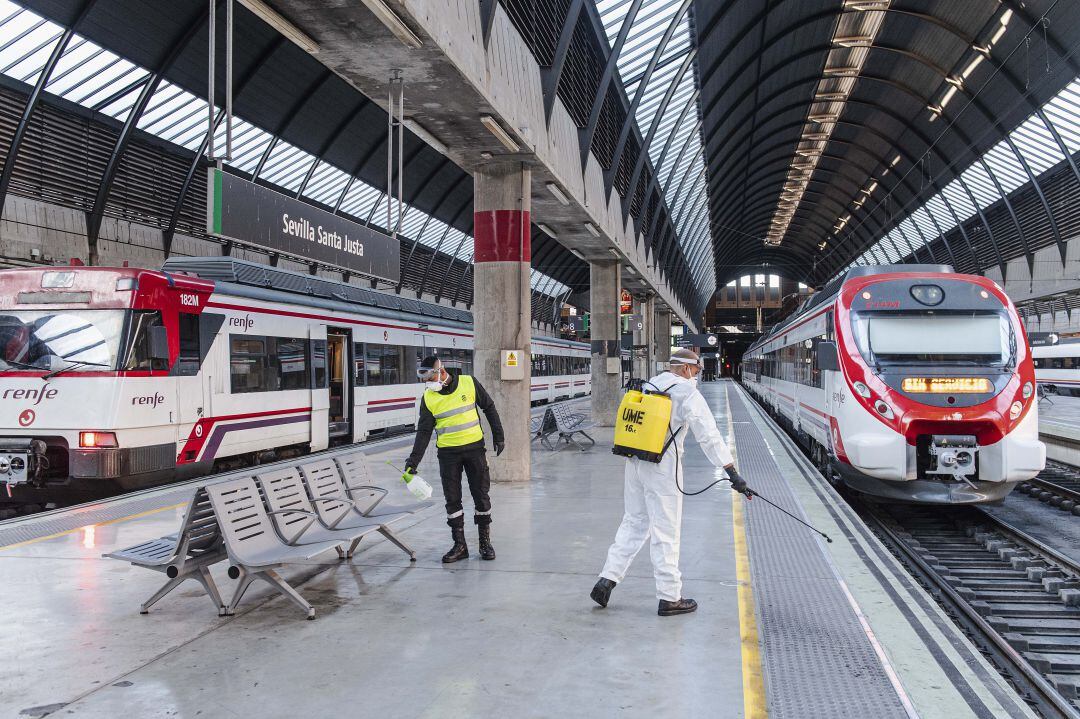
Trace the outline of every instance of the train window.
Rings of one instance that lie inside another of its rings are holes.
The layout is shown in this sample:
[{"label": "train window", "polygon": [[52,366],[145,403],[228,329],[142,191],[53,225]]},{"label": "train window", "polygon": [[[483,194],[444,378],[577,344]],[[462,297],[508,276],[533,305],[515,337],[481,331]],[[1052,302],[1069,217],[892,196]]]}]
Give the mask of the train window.
[{"label": "train window", "polygon": [[364,344],[358,342],[354,344],[354,386],[364,386],[366,381],[365,362],[366,358]]},{"label": "train window", "polygon": [[[236,393],[309,389],[310,383],[308,372],[307,340],[301,339],[252,336],[246,335],[230,335],[230,358],[231,392]],[[323,349],[323,380],[325,383],[325,343]]]},{"label": "train window", "polygon": [[230,339],[231,391],[235,393],[243,393],[269,390],[266,380],[266,338],[258,337],[231,335]]},{"label": "train window", "polygon": [[544,355],[538,354],[533,354],[531,357],[531,364],[532,362],[531,373],[533,377],[542,377],[547,375],[546,368],[546,363]]},{"label": "train window", "polygon": [[119,354],[125,313],[121,310],[19,311],[0,314],[0,359],[4,362],[0,369],[29,365],[42,369],[63,369],[70,372],[93,371],[121,366],[115,363]]},{"label": "train window", "polygon": [[367,386],[389,385],[401,383],[402,347],[395,345],[383,345],[367,344]]},{"label": "train window", "polygon": [[198,374],[203,355],[201,351],[201,317],[195,314],[179,313],[178,318],[179,346],[179,354],[174,372],[179,376],[193,376]]},{"label": "train window", "polygon": [[418,380],[416,373],[426,355],[425,350],[422,346],[406,346],[404,349],[404,373],[402,377],[402,382],[406,383]]},{"label": "train window", "polygon": [[[272,338],[267,338],[271,351],[272,371],[276,372],[278,378],[277,389],[282,390],[307,389],[311,387],[307,367],[307,341],[303,339]],[[325,387],[326,375],[325,365],[326,345],[324,339],[311,342],[315,349],[314,360],[316,382],[315,387]],[[320,362],[321,360],[321,384],[320,381]],[[321,344],[321,354],[319,349]]]},{"label": "train window", "polygon": [[164,326],[160,311],[133,311],[129,317],[126,345],[122,367],[126,370],[155,371],[168,370],[168,361],[164,359],[154,359],[151,355],[151,328]]}]

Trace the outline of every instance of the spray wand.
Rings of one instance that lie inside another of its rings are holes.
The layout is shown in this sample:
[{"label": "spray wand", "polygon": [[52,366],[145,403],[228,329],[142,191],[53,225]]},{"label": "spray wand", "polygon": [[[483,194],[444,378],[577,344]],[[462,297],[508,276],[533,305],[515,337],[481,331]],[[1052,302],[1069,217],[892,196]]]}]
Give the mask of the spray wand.
[{"label": "spray wand", "polygon": [[762,495],[752,488],[747,487],[744,493],[750,501],[753,497],[757,497],[778,510],[792,519],[798,522],[824,538],[829,544],[833,541],[829,536],[793,514],[779,506]]}]

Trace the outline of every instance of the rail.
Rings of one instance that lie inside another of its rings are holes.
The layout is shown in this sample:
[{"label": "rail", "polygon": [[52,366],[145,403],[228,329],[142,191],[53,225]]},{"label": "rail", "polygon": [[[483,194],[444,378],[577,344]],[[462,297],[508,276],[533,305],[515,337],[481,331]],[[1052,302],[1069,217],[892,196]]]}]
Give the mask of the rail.
[{"label": "rail", "polygon": [[[1080,660],[1072,641],[1080,632],[1080,612],[1066,593],[1080,576],[1080,566],[1029,535],[979,509],[967,507],[957,509],[896,507],[885,509],[858,499],[851,501],[865,521],[964,630],[1033,708],[1045,717],[1080,717],[1076,693]],[[1078,664],[1065,666],[1074,657]]]}]

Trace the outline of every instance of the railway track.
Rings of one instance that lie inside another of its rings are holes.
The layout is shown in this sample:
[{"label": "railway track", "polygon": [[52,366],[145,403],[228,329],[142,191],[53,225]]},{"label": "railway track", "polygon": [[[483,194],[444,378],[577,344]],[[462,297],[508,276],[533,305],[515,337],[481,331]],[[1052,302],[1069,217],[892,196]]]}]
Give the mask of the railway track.
[{"label": "railway track", "polygon": [[871,504],[857,499],[852,501],[869,525],[949,613],[1034,710],[1046,717],[1080,717],[1080,566],[1041,542],[975,507],[950,508]]},{"label": "railway track", "polygon": [[1016,490],[1060,509],[1080,516],[1080,469],[1056,462],[1048,461],[1045,469],[1035,479],[1019,484]]}]

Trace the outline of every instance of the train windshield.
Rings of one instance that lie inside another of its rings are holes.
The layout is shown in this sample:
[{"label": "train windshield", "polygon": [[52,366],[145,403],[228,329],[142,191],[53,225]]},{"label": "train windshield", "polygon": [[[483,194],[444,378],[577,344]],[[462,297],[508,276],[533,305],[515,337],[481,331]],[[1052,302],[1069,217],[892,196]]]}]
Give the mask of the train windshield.
[{"label": "train windshield", "polygon": [[124,319],[124,310],[25,310],[0,314],[0,370],[28,369],[53,371],[62,369],[73,372],[115,369]]},{"label": "train windshield", "polygon": [[864,359],[871,364],[908,364],[1007,365],[1012,363],[1016,352],[1016,340],[1006,313],[967,313],[961,314],[856,312],[851,316],[855,340]]}]

